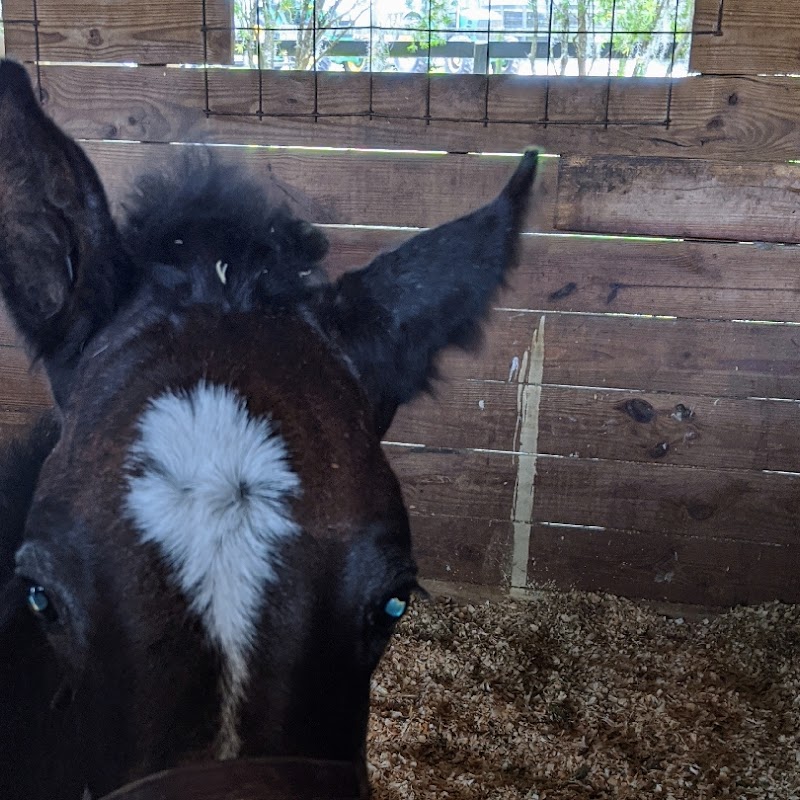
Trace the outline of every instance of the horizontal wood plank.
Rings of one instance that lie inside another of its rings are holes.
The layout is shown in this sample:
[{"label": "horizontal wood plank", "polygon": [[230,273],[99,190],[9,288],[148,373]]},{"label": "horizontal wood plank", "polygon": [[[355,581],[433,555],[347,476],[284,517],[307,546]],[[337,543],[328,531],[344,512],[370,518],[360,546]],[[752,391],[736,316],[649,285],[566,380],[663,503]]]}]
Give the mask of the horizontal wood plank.
[{"label": "horizontal wood plank", "polygon": [[34,425],[40,414],[44,409],[36,409],[29,407],[14,407],[6,405],[0,400],[0,447],[11,441],[24,439],[30,428]]},{"label": "horizontal wood plank", "polygon": [[[722,606],[773,601],[800,602],[800,590],[795,579],[799,554],[796,545],[778,546],[739,540],[613,530],[557,527],[535,524],[531,531],[528,579],[532,588],[555,587],[566,590],[602,591],[629,597],[668,602]],[[513,526],[508,521],[443,517],[434,519],[411,516],[413,543],[423,585],[427,579],[507,587]]]},{"label": "horizontal wood plank", "polygon": [[414,552],[424,584],[425,579],[450,581],[502,587],[508,587],[512,540],[512,524],[505,520],[488,520],[463,517],[428,517],[416,515],[412,510],[410,520]]},{"label": "horizontal wood plank", "polygon": [[[538,449],[540,453],[588,459],[670,464],[695,467],[800,472],[800,439],[790,434],[800,420],[800,403],[759,400],[736,400],[677,394],[635,394],[549,386],[543,388],[539,424]],[[616,467],[609,462],[607,469],[612,472]]]},{"label": "horizontal wood plank", "polygon": [[412,514],[431,518],[442,517],[464,517],[474,519],[511,519],[511,503],[516,473],[516,457],[511,455],[465,451],[440,451],[430,448],[411,448],[386,445],[385,450],[391,464],[401,481],[408,509]]},{"label": "horizontal wood plank", "polygon": [[391,427],[385,437],[386,441],[446,449],[470,448],[509,451],[515,451],[515,431],[517,420],[518,384],[464,379],[452,379],[435,383],[433,394],[420,396],[410,404],[399,409]]},{"label": "horizontal wood plank", "polygon": [[696,36],[693,41],[690,59],[690,69],[701,73],[720,74],[796,74],[800,71],[800,49],[797,44],[800,33],[800,20],[794,0],[776,0],[768,3],[749,0],[695,0],[695,30],[712,29],[714,36]]},{"label": "horizontal wood plank", "polygon": [[[538,452],[545,454],[710,467],[721,465],[739,469],[796,471],[800,465],[800,444],[786,433],[796,427],[800,406],[794,402],[731,399],[686,393],[658,394],[615,392],[559,386],[545,386],[542,390]],[[470,448],[516,451],[515,434],[517,422],[518,383],[454,378],[437,384],[435,397],[423,397],[401,410],[387,436],[387,440],[447,449]],[[49,393],[40,370],[30,373],[26,354],[18,348],[0,348],[0,371],[3,375],[0,404],[36,409],[50,405]]]},{"label": "horizontal wood plank", "polygon": [[[6,46],[8,55],[18,60],[125,62],[148,64],[202,63],[206,61],[203,36],[203,5],[193,0],[172,0],[167,3],[145,0],[135,3],[123,2],[109,3],[105,0],[35,0],[4,0],[3,16],[6,21]],[[205,0],[206,23],[211,29],[207,36],[208,61],[225,64],[232,63],[232,4],[224,0]],[[33,20],[38,19],[38,55],[35,29]]]},{"label": "horizontal wood plank", "polygon": [[[800,422],[800,403],[794,402],[716,398],[678,394],[647,394],[545,385],[541,393],[536,452],[540,454],[614,461],[673,464],[678,466],[800,472],[800,439],[790,433]],[[436,396],[421,397],[399,411],[385,439],[390,441],[443,449],[483,449],[517,452],[518,384],[455,379],[436,386]],[[607,463],[607,469],[615,470],[614,463]]]},{"label": "horizontal wood plank", "polygon": [[[508,289],[500,294],[494,305],[505,308],[598,313],[644,314],[709,319],[740,319],[800,322],[800,250],[792,246],[631,239],[582,236],[524,236],[521,241],[518,266],[510,278]],[[325,265],[332,277],[369,262],[376,255],[413,235],[407,231],[395,230],[327,228],[331,246]]]},{"label": "horizontal wood plank", "polygon": [[800,511],[800,476],[744,471],[699,469],[660,464],[614,462],[612,468],[608,462],[570,458],[543,458],[538,459],[535,489],[534,521],[690,536],[712,536],[782,545],[798,544],[797,521]]},{"label": "horizontal wood plank", "polygon": [[[333,151],[329,152],[259,148],[224,148],[217,152],[217,157],[243,163],[251,175],[262,181],[278,201],[288,202],[309,221],[345,224],[392,225],[420,227],[436,225],[470,212],[492,200],[504,186],[518,163],[517,157],[464,154],[441,154]],[[184,149],[160,144],[85,142],[84,146],[114,200],[125,197],[136,174],[168,164],[181,155]],[[540,174],[533,192],[531,208],[523,224],[527,230],[552,230],[557,159],[542,158]]]},{"label": "horizontal wood plank", "polygon": [[797,187],[800,183],[800,165],[759,163],[739,164],[692,159],[570,157],[560,159],[556,224],[558,229],[602,233],[635,234],[748,241],[800,242],[800,204]]},{"label": "horizontal wood plank", "polygon": [[[800,397],[800,339],[796,326],[600,315],[545,314],[543,383],[555,385],[626,389],[735,398],[761,397],[794,399]],[[446,379],[466,378],[507,382],[517,380],[517,370],[531,346],[532,336],[539,326],[541,314],[509,311],[495,311],[489,321],[482,349],[476,354],[451,349],[440,359],[441,373]]]},{"label": "horizontal wood plank", "polygon": [[613,530],[598,531],[570,528],[557,528],[535,525],[532,530],[530,545],[529,579],[533,586],[554,585],[560,588],[609,592],[614,594],[657,601],[725,606],[779,600],[789,603],[800,603],[800,585],[796,579],[799,555],[797,543],[781,547],[746,541],[665,534],[639,534],[634,532]]},{"label": "horizontal wood plank", "polygon": [[52,406],[52,401],[48,386],[40,367],[31,368],[30,361],[26,353],[19,347],[0,346],[0,406],[9,406],[15,409],[24,409],[39,410]]},{"label": "horizontal wood plank", "polygon": [[800,476],[760,472],[682,467],[665,464],[647,464],[545,456],[537,458],[533,518],[513,520],[513,500],[518,460],[532,457],[468,451],[443,452],[434,449],[386,447],[391,463],[400,478],[410,511],[419,517],[465,517],[473,519],[507,519],[518,522],[554,523],[559,525],[608,528],[685,536],[718,537],[780,545],[798,544],[797,521],[800,510]]},{"label": "horizontal wood plank", "polygon": [[[594,98],[605,95],[609,82],[583,79],[512,76],[488,76],[488,104],[477,117],[452,119],[452,107],[461,107],[459,83],[448,76],[271,72],[260,84],[263,118],[259,118],[259,81],[255,71],[209,71],[207,116],[206,79],[202,70],[139,67],[134,69],[75,66],[42,66],[41,74],[48,112],[73,136],[90,139],[114,139],[159,142],[192,142],[442,150],[460,152],[519,152],[533,143],[554,154],[608,154],[767,161],[795,159],[800,148],[800,83],[792,78],[693,77],[671,81],[613,78],[609,90],[609,124],[579,117],[579,110],[594,107]],[[666,119],[667,98],[671,96],[669,128],[653,122]]]}]

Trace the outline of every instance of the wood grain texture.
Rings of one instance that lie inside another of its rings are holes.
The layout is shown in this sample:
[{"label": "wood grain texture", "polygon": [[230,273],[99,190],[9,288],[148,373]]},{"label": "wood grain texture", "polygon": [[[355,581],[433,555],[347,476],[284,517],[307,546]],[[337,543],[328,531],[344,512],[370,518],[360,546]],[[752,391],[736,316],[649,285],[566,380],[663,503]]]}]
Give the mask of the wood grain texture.
[{"label": "wood grain texture", "polygon": [[[626,389],[735,398],[761,397],[794,399],[800,397],[800,340],[796,326],[579,314],[547,314],[545,335],[543,383],[555,385]],[[521,363],[541,314],[495,310],[489,321],[483,346],[478,355],[451,350],[440,359],[441,373],[446,379],[467,378],[508,382],[516,358]]]},{"label": "wood grain texture", "polygon": [[414,556],[418,564],[423,584],[429,579],[507,588],[510,582],[510,563],[513,533],[512,523],[507,520],[490,520],[442,516],[428,517],[417,515],[412,511],[410,517]]},{"label": "wood grain texture", "polygon": [[[538,448],[540,453],[588,459],[667,464],[693,467],[800,472],[800,439],[788,434],[800,421],[800,405],[796,402],[718,398],[680,394],[659,394],[608,392],[568,387],[547,386],[543,389]],[[617,467],[608,462],[605,467],[611,472]]]},{"label": "wood grain texture", "polygon": [[33,411],[29,408],[25,409],[16,409],[0,404],[0,447],[2,447],[10,441],[24,438],[29,430],[35,422],[38,416],[38,412]]},{"label": "wood grain texture", "polygon": [[512,455],[463,451],[443,451],[432,448],[409,448],[386,445],[385,449],[391,465],[400,479],[409,512],[417,517],[462,517],[476,520],[511,519],[511,508],[517,459]]},{"label": "wood grain texture", "polygon": [[565,457],[539,456],[536,467],[535,498],[531,519],[512,520],[512,504],[518,457],[502,454],[386,446],[390,461],[401,481],[410,512],[418,518],[461,517],[477,520],[506,519],[512,521],[631,530],[646,534],[652,533],[724,538],[780,545],[797,544],[797,521],[800,510],[800,476],[743,470],[701,469],[663,464],[630,463]]},{"label": "wood grain texture", "polygon": [[515,429],[517,422],[518,384],[465,379],[453,379],[439,382],[434,386],[434,394],[421,396],[408,405],[400,408],[384,440],[390,442],[405,443],[443,449],[459,449],[468,448],[513,451],[515,447]]},{"label": "wood grain texture", "polygon": [[[526,310],[663,315],[712,320],[744,319],[800,323],[800,249],[784,246],[674,241],[640,241],[586,237],[531,237],[522,238],[519,263],[506,288],[494,301],[497,307]],[[331,278],[366,264],[379,253],[392,248],[414,234],[403,230],[326,227],[325,232],[332,246],[324,264]],[[0,301],[0,346],[20,343]],[[121,176],[120,184],[128,185]]]},{"label": "wood grain texture", "polygon": [[[488,105],[472,120],[466,118],[459,82],[420,75],[308,73],[270,72],[262,84],[263,110],[269,115],[258,120],[258,75],[248,70],[209,71],[208,102],[212,115],[207,118],[205,84],[203,71],[142,66],[136,69],[75,66],[44,66],[41,73],[48,111],[71,135],[91,139],[352,147],[406,148],[460,152],[519,152],[533,143],[551,153],[586,155],[610,154],[785,162],[800,152],[800,85],[792,78],[709,76],[674,80],[613,79],[610,84],[609,127],[597,122],[596,101],[607,81],[517,76],[489,76]],[[671,87],[670,126],[629,124],[666,119],[666,100]],[[431,93],[431,120],[425,120],[429,85]],[[548,86],[551,92],[546,126],[544,113]],[[595,109],[587,120],[580,116],[586,108]],[[457,119],[450,119],[452,108],[460,109]]]},{"label": "wood grain texture", "polygon": [[[622,238],[527,236],[521,239],[518,265],[509,280],[509,287],[497,297],[494,305],[505,308],[578,312],[643,314],[708,319],[740,319],[800,322],[800,249],[775,245],[626,239]],[[332,278],[363,264],[412,235],[409,231],[391,230],[327,228],[331,246],[325,265]]]},{"label": "wood grain texture", "polygon": [[[142,0],[136,3],[123,2],[109,3],[104,0],[36,0],[36,16],[38,20],[39,58],[46,61],[127,62],[146,64],[161,64],[204,63],[205,57],[202,28],[203,24],[202,4],[193,0],[172,0],[168,3]],[[29,22],[34,20],[34,0],[7,0],[3,4],[3,19],[22,21],[6,25],[6,47],[9,56],[21,61],[34,61],[37,57],[35,27]],[[232,64],[232,4],[222,0],[206,0],[206,23],[211,29],[208,34],[208,62]]]},{"label": "wood grain texture", "polygon": [[534,521],[690,536],[719,537],[781,545],[798,544],[797,521],[800,512],[800,476],[749,471],[700,469],[662,464],[614,462],[612,467],[608,462],[569,458],[545,457],[538,460]]},{"label": "wood grain texture", "polygon": [[800,201],[798,194],[800,183],[800,165],[760,163],[735,164],[695,159],[570,157],[560,159],[556,224],[558,229],[602,233],[635,234],[748,241],[800,242]]},{"label": "wood grain texture", "polygon": [[38,366],[31,369],[30,361],[26,353],[20,347],[0,346],[0,406],[10,406],[16,409],[27,409],[36,410],[46,408],[53,404],[46,379]]},{"label": "wood grain texture", "polygon": [[[278,202],[288,202],[309,221],[345,224],[394,225],[421,227],[436,225],[470,212],[494,199],[510,177],[518,162],[518,157],[442,154],[284,150],[238,148],[234,150],[226,148],[217,153],[217,158],[234,160],[245,165],[250,174],[262,181]],[[160,144],[84,142],[84,148],[97,168],[113,201],[125,197],[135,176],[145,170],[159,169],[180,154],[178,148]],[[542,158],[540,173],[523,227],[528,230],[552,229],[557,159]]]},{"label": "wood grain texture", "polygon": [[[800,405],[793,401],[741,400],[668,393],[654,394],[557,386],[542,387],[536,451],[540,454],[605,460],[607,469],[615,470],[614,461],[669,464],[695,467],[800,472],[800,438],[787,435],[800,421]],[[517,452],[518,384],[459,379],[438,385],[435,397],[423,397],[400,409],[385,440],[441,449],[483,449]]]},{"label": "wood grain texture", "polygon": [[710,29],[716,33],[710,36],[696,36],[693,41],[690,60],[690,69],[697,72],[715,74],[783,74],[800,72],[800,49],[797,42],[800,37],[800,20],[794,0],[777,0],[773,2],[746,0],[696,0],[695,13],[695,30]]},{"label": "wood grain texture", "polygon": [[755,542],[715,538],[677,536],[671,533],[642,535],[635,532],[614,530],[597,531],[581,529],[557,528],[535,525],[531,536],[529,578],[533,586],[550,585],[565,589],[573,588],[590,591],[602,591],[630,597],[661,601],[719,606],[766,602],[777,599],[790,603],[800,602],[800,586],[795,578],[800,555],[796,544],[778,547]]}]

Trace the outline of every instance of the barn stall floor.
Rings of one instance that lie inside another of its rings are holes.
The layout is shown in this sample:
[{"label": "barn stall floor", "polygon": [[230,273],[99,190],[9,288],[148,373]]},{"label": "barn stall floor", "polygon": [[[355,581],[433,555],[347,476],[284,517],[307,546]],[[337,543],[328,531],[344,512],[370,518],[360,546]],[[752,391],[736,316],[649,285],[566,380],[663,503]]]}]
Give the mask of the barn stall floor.
[{"label": "barn stall floor", "polygon": [[776,604],[736,609],[711,619],[692,621],[665,618],[643,605],[612,597],[580,593],[546,592],[530,603],[506,600],[467,605],[444,599],[416,603],[406,616],[374,679],[369,758],[375,800],[419,800],[426,797],[465,800],[573,800],[585,798],[748,798],[796,800],[800,797],[800,607]]}]

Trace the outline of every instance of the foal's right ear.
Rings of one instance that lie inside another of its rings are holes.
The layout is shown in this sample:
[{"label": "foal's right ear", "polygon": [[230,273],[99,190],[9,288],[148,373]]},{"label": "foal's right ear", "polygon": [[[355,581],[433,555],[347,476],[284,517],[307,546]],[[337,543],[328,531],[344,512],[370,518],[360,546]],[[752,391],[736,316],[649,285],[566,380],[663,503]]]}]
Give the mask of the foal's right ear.
[{"label": "foal's right ear", "polygon": [[109,319],[125,291],[126,279],[130,274],[100,180],[84,152],[43,113],[24,67],[5,59],[0,62],[0,289],[15,323],[36,355],[44,360],[57,401],[68,392],[70,370],[87,340]]}]

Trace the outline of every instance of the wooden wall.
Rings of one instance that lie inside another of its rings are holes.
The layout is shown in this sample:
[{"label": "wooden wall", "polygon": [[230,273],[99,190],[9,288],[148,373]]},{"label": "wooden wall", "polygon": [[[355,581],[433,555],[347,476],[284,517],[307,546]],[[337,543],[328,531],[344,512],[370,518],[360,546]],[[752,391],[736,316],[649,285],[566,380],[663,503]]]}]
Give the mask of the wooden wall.
[{"label": "wooden wall", "polygon": [[[131,175],[185,143],[268,145],[286,149],[244,148],[236,152],[268,180],[285,182],[314,220],[330,226],[332,274],[359,264],[409,234],[400,226],[429,226],[491,199],[514,167],[510,154],[536,143],[548,154],[526,230],[520,269],[497,303],[481,355],[447,354],[437,400],[425,398],[401,412],[385,447],[404,484],[423,573],[431,579],[515,587],[546,582],[661,600],[713,605],[774,599],[800,601],[800,439],[800,252],[800,165],[800,79],[778,75],[800,71],[800,30],[791,0],[697,0],[692,68],[703,74],[679,80],[279,73],[183,69],[163,65],[203,59],[198,2],[163,3],[37,0],[39,52],[39,66],[31,0],[4,0],[8,54],[29,62],[50,114],[85,146],[115,198],[121,195]],[[48,401],[5,321],[0,324],[0,423],[7,434]],[[224,60],[231,44],[221,35],[209,40],[211,59]],[[206,11],[225,24],[225,3],[208,2]],[[137,62],[137,68],[76,62]]]}]

